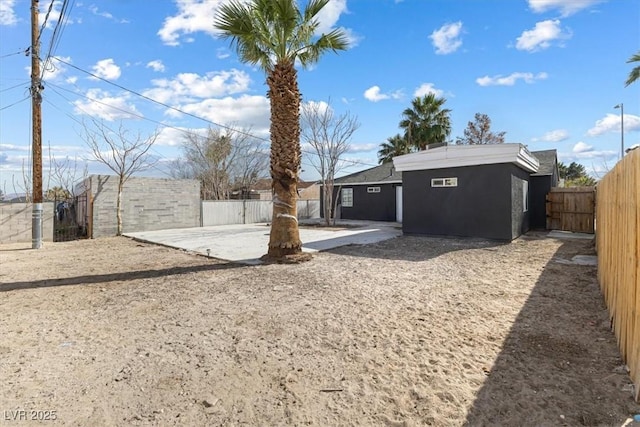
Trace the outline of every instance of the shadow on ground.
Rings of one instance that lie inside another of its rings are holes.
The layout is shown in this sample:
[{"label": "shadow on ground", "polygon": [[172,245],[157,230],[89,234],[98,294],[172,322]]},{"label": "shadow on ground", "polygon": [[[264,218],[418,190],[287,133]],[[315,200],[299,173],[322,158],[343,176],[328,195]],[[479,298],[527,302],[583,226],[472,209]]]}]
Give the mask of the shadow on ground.
[{"label": "shadow on ground", "polygon": [[380,242],[363,245],[348,245],[326,251],[334,254],[360,257],[399,260],[415,262],[425,261],[455,251],[473,249],[495,250],[499,247],[510,243],[506,242],[474,238],[417,236],[404,235]]},{"label": "shadow on ground", "polygon": [[[546,266],[510,331],[497,359],[467,416],[466,426],[527,426],[548,425],[549,420],[558,420],[551,425],[568,426],[620,426],[626,421],[618,414],[640,414],[640,405],[634,403],[630,389],[631,382],[625,371],[614,336],[609,327],[609,318],[597,283],[595,267],[560,264],[552,259]],[[567,242],[558,249],[554,258],[570,259],[576,254],[594,253],[590,242]]]},{"label": "shadow on ground", "polygon": [[232,268],[242,268],[247,266],[234,263],[218,263],[183,267],[174,267],[163,269],[140,270],[138,271],[91,275],[86,275],[64,278],[46,279],[30,281],[0,283],[0,292],[48,287],[54,287],[76,285],[85,285],[102,283],[128,281],[133,280],[155,278],[193,273],[221,270]]}]

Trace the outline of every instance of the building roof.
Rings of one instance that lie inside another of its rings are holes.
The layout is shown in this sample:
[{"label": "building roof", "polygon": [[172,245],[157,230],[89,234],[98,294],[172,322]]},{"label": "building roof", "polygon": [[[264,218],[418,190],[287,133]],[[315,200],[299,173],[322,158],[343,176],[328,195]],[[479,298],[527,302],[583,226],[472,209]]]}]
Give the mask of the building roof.
[{"label": "building roof", "polygon": [[539,161],[539,168],[537,172],[531,175],[535,176],[553,175],[554,170],[557,166],[557,152],[554,148],[550,150],[536,151],[531,152]]},{"label": "building roof", "polygon": [[355,184],[377,184],[398,183],[402,183],[402,174],[395,169],[392,161],[375,167],[338,178],[334,180],[334,185]]},{"label": "building roof", "polygon": [[515,143],[505,143],[503,144],[477,145],[450,145],[395,157],[393,162],[397,171],[406,171],[425,170],[494,164],[512,163],[529,172],[537,172],[539,167],[539,160],[528,151],[524,145]]}]

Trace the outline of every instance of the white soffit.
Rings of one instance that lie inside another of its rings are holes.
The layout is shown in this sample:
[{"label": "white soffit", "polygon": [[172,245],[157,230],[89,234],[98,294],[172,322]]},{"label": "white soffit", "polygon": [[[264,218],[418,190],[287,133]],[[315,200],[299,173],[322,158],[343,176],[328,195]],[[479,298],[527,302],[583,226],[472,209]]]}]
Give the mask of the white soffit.
[{"label": "white soffit", "polygon": [[539,168],[539,162],[522,144],[506,143],[504,144],[478,145],[458,145],[446,146],[395,157],[393,161],[395,169],[400,172],[405,171],[427,170],[491,164],[512,163],[529,172],[537,172]]}]

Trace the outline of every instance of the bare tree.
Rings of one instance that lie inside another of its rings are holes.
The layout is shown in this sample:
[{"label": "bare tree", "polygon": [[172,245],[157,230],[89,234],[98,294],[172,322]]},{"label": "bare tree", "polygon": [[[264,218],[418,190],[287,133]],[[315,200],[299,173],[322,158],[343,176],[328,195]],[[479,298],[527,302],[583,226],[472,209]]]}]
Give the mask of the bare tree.
[{"label": "bare tree", "polygon": [[505,132],[492,133],[490,129],[491,124],[491,120],[487,114],[476,113],[474,117],[474,122],[469,121],[467,127],[464,131],[464,137],[458,137],[456,141],[456,145],[471,145],[494,144],[504,143]]},{"label": "bare tree", "polygon": [[108,167],[118,178],[116,212],[117,210],[117,235],[121,235],[123,227],[122,222],[122,193],[125,182],[135,173],[151,168],[156,162],[148,153],[160,133],[156,131],[144,139],[140,133],[130,134],[121,121],[117,130],[111,130],[102,123],[93,121],[93,127],[83,123],[84,131],[82,137],[90,149],[94,159]]},{"label": "bare tree", "polygon": [[219,200],[228,199],[233,188],[248,189],[262,176],[266,174],[268,165],[269,157],[262,146],[262,142],[250,135],[248,131],[231,128],[224,130],[208,128],[205,134],[194,132],[187,133],[182,146],[184,158],[174,161],[171,167],[171,175],[175,177],[200,179],[203,199],[210,199]]},{"label": "bare tree", "polygon": [[329,102],[310,102],[302,104],[301,119],[301,140],[312,148],[315,155],[311,156],[310,160],[316,170],[320,174],[323,191],[323,213],[327,226],[331,223],[333,207],[334,183],[335,176],[345,165],[341,158],[349,150],[349,141],[354,133],[360,126],[356,116],[352,116],[349,112],[336,116]]},{"label": "bare tree", "polygon": [[[46,187],[50,187],[51,180],[53,183],[53,188],[59,187],[63,190],[71,197],[76,197],[74,186],[76,182],[87,177],[88,175],[88,165],[85,163],[81,171],[79,168],[78,160],[77,156],[72,159],[67,156],[63,159],[57,159],[52,153],[50,144],[48,148],[49,154],[49,185]],[[61,192],[55,192],[58,194]]]}]

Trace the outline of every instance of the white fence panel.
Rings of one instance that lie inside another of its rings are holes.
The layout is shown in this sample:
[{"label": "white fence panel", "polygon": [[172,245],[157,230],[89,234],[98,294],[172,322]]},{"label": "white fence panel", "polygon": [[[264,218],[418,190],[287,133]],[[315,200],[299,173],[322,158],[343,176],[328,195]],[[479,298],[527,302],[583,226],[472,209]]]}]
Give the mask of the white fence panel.
[{"label": "white fence panel", "polygon": [[241,224],[243,223],[243,212],[242,205],[243,201],[239,200],[225,200],[223,201],[202,201],[202,226]]},{"label": "white fence panel", "polygon": [[[223,201],[202,201],[202,226],[208,226],[270,222],[272,218],[272,212],[273,206],[271,201],[249,200],[227,200]],[[300,200],[297,203],[298,217],[300,219],[320,218],[320,204],[319,200]]]},{"label": "white fence panel", "polygon": [[320,218],[320,200],[298,200],[297,205],[298,219],[313,219]]},{"label": "white fence panel", "polygon": [[272,214],[273,206],[271,201],[247,200],[244,206],[245,212],[244,223],[246,224],[266,222],[270,222],[272,218]]}]

